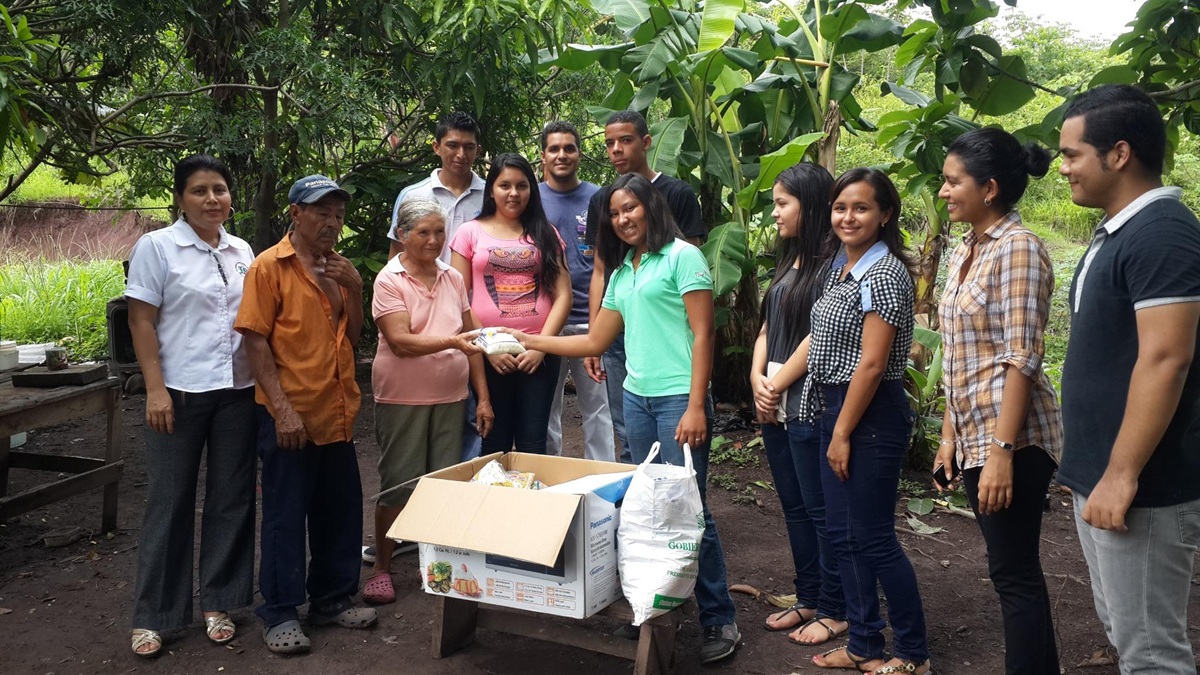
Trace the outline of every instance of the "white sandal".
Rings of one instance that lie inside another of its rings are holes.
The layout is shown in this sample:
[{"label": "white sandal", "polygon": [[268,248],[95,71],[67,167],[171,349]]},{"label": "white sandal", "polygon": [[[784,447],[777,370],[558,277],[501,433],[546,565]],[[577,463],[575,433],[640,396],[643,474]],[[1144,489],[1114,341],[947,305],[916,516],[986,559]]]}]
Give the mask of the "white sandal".
[{"label": "white sandal", "polygon": [[[216,616],[203,618],[206,625],[206,632],[209,639],[218,644],[224,644],[234,639],[235,635],[236,627],[227,614],[223,612]],[[216,637],[219,633],[229,631],[229,636],[222,638]]]},{"label": "white sandal", "polygon": [[[133,629],[131,647],[136,656],[144,658],[151,658],[156,656],[160,653],[162,645],[162,640],[161,636],[157,631],[146,629]],[[146,645],[152,645],[155,647],[148,651],[140,651],[140,648]]]}]

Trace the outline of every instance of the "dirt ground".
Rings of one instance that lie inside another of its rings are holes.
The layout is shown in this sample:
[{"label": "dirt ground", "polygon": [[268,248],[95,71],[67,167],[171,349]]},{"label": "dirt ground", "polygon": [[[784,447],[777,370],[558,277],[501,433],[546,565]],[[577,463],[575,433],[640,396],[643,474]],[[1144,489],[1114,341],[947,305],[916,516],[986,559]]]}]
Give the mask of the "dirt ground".
[{"label": "dirt ground", "polygon": [[[168,637],[162,657],[148,662],[129,652],[129,626],[146,481],[141,440],[144,397],[123,400],[125,473],[121,483],[119,529],[111,540],[99,533],[63,548],[46,548],[39,539],[52,529],[73,525],[100,528],[100,490],[0,523],[0,673],[69,674],[108,673],[335,673],[490,674],[558,673],[620,675],[631,672],[631,663],[571,648],[481,630],[474,646],[441,661],[430,658],[431,597],[420,591],[415,553],[396,560],[397,603],[381,607],[378,626],[365,631],[312,627],[313,651],[305,657],[280,657],[266,651],[250,607],[232,612],[240,634],[230,646],[215,646],[204,637],[197,609],[195,625]],[[946,530],[933,537],[900,535],[915,566],[925,602],[934,666],[942,675],[1003,673],[999,607],[986,574],[984,546],[974,522],[956,514],[933,514],[922,520]],[[751,484],[771,479],[760,448],[744,467],[721,464],[711,471],[733,475],[735,489],[710,486],[710,503],[725,545],[730,580],[778,594],[792,593],[788,549],[779,505],[771,491]],[[1043,557],[1052,599],[1064,671],[1102,675],[1118,672],[1114,665],[1079,666],[1106,643],[1092,606],[1085,567],[1073,528],[1068,498],[1055,490],[1043,529]],[[700,634],[693,614],[685,622],[676,646],[677,674],[718,672],[777,675],[819,672],[808,660],[819,649],[794,646],[782,635],[765,631],[761,622],[772,609],[747,595],[734,594],[743,641],[735,657],[706,668],[696,662]],[[27,451],[98,456],[102,450],[104,421],[99,417],[31,433]],[[378,450],[370,430],[371,408],[368,400],[356,431],[365,494],[374,494],[379,483],[375,468]],[[572,398],[567,406],[564,424],[568,454],[581,453],[579,418]],[[1194,649],[1200,647],[1200,591],[1193,583],[1189,616]],[[47,475],[14,469],[10,494],[44,481]],[[364,506],[364,529],[370,531],[369,510]]]}]

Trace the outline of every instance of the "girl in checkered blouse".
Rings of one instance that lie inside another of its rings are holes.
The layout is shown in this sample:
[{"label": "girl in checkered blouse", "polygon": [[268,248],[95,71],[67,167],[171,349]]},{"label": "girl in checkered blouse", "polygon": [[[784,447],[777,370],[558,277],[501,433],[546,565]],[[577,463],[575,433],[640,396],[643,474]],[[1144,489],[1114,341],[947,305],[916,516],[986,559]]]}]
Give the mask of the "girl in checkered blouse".
[{"label": "girl in checkered blouse", "polygon": [[[900,198],[892,181],[879,170],[863,168],[850,170],[836,180],[831,193],[833,231],[843,247],[820,299],[814,304],[807,355],[811,397],[820,407],[821,451],[828,462],[822,463],[822,484],[826,507],[827,530],[836,554],[847,603],[849,644],[812,659],[815,666],[826,668],[854,668],[882,675],[930,672],[924,612],[913,567],[896,536],[894,518],[900,472],[905,456],[913,417],[902,382],[912,341],[914,290],[908,253],[904,250],[899,225]],[[876,586],[881,586],[888,600],[888,617],[893,633],[892,658],[887,659]]]}]

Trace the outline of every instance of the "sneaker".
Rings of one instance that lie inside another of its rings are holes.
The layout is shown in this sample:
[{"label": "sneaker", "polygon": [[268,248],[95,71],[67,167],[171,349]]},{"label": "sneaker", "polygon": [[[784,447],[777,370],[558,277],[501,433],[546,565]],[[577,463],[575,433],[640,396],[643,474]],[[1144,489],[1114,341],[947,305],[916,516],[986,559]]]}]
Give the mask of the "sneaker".
[{"label": "sneaker", "polygon": [[[418,544],[414,542],[402,541],[397,541],[392,554],[392,560],[400,556],[417,550]],[[376,550],[374,546],[364,546],[362,549],[362,560],[364,564],[374,565],[376,558]]]},{"label": "sneaker", "polygon": [[726,658],[734,653],[741,638],[736,624],[709,626],[703,628],[703,639],[699,657],[701,663],[710,663]]}]

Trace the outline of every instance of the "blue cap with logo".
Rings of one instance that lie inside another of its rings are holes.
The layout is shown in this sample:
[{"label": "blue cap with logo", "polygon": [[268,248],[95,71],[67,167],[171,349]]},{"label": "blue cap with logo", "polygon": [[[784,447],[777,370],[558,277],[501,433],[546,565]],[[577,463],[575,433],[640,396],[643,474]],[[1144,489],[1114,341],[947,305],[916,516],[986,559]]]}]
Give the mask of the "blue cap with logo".
[{"label": "blue cap with logo", "polygon": [[343,189],[333,180],[323,175],[315,174],[303,178],[295,182],[289,190],[288,196],[290,204],[313,204],[330,193],[348,202],[352,199],[350,193]]}]

